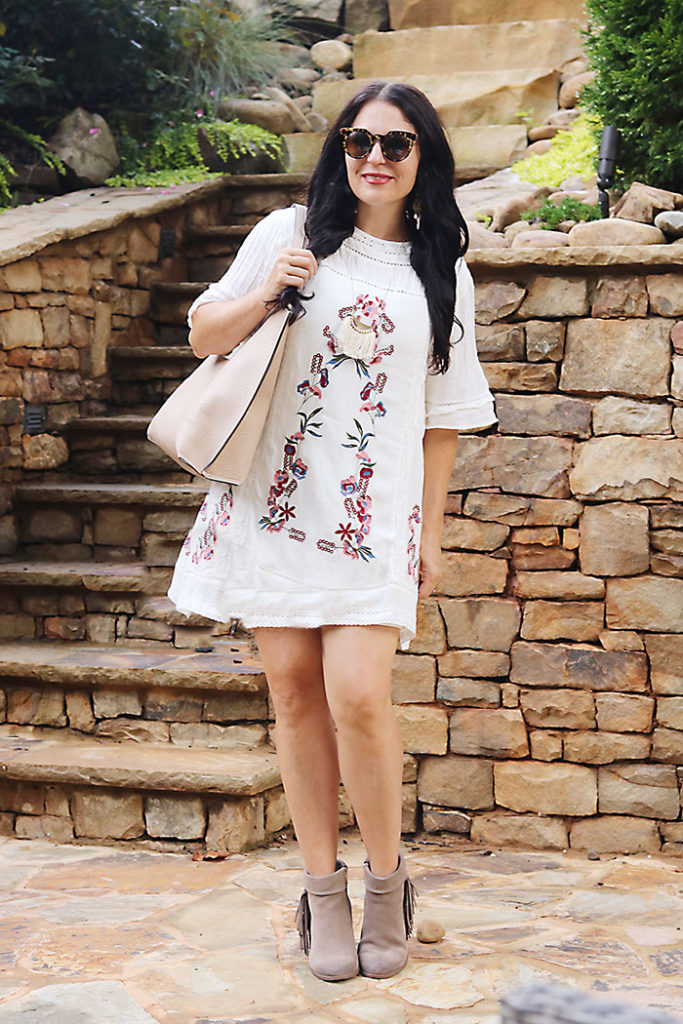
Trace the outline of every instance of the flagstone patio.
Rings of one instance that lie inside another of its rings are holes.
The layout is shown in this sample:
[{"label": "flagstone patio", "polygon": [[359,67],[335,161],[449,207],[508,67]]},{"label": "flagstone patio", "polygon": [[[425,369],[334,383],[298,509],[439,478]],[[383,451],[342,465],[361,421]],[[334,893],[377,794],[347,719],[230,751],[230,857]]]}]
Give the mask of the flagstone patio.
[{"label": "flagstone patio", "polygon": [[[325,984],[310,973],[294,927],[294,911],[301,889],[302,862],[295,841],[286,837],[265,848],[213,861],[193,861],[190,855],[6,840],[0,842],[0,1024],[226,1024],[367,1022],[371,1024],[497,1024],[499,997],[538,978],[636,1005],[680,1014],[683,1007],[683,859],[663,856],[603,856],[595,861],[580,853],[494,851],[436,836],[405,841],[403,849],[419,894],[416,921],[435,918],[446,928],[445,938],[434,946],[410,939],[411,958],[401,974],[382,981],[360,978]],[[363,846],[357,834],[345,833],[339,854],[348,864],[357,935],[361,925]]]}]

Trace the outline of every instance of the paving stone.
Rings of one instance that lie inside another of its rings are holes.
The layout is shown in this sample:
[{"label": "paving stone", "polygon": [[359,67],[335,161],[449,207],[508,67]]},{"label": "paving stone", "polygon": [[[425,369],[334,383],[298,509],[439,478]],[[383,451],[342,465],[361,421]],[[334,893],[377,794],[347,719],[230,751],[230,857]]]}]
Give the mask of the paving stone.
[{"label": "paving stone", "polygon": [[603,275],[596,283],[592,301],[591,315],[598,318],[605,317],[639,317],[646,316],[648,311],[648,294],[644,277],[630,276]]},{"label": "paving stone", "polygon": [[115,718],[120,715],[138,716],[142,714],[143,706],[138,694],[134,692],[101,689],[93,691],[92,698],[93,712],[97,719]]},{"label": "paving stone", "polygon": [[572,493],[579,497],[592,500],[626,500],[672,498],[679,501],[683,495],[683,443],[677,439],[640,438],[621,436],[608,436],[577,444],[574,467],[569,474]]},{"label": "paving stone", "polygon": [[525,345],[524,328],[520,325],[497,323],[487,325],[478,324],[476,330],[477,351],[481,361],[513,360],[518,361],[524,359]]},{"label": "paving stone", "polygon": [[529,729],[529,740],[532,759],[544,761],[554,761],[562,758],[563,746],[563,739],[561,733],[543,729]]},{"label": "paving stone", "polygon": [[532,571],[517,570],[513,582],[513,592],[519,597],[529,599],[599,599],[605,596],[605,582],[599,577],[570,571]]},{"label": "paving stone", "polygon": [[499,487],[503,490],[561,498],[569,497],[566,474],[571,462],[571,441],[564,438],[549,438],[485,437],[463,436],[460,441],[451,479],[451,490],[468,490],[485,487]]},{"label": "paving stone", "polygon": [[96,981],[46,985],[0,1008],[0,1024],[24,1024],[32,1019],[45,1024],[62,1024],[67,1018],[71,1024],[124,1024],[155,1024],[155,1019],[131,998],[121,981],[100,980]]},{"label": "paving stone", "polygon": [[536,394],[532,396],[510,395],[501,394],[496,396],[496,410],[499,420],[499,431],[504,434],[560,436],[564,435],[585,438],[591,436],[591,418],[592,412],[590,403],[558,395],[548,395]]},{"label": "paving stone", "polygon": [[642,692],[646,690],[648,677],[647,658],[641,653],[604,651],[584,645],[547,644],[518,641],[512,645],[510,680],[525,686],[567,687],[597,691]]}]

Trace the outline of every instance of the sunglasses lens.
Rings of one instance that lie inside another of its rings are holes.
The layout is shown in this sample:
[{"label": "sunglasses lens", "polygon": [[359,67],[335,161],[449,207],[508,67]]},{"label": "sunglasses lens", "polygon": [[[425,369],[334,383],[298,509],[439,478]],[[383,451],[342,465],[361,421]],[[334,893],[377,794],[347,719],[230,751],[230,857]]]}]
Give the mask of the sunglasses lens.
[{"label": "sunglasses lens", "polygon": [[407,158],[411,150],[411,140],[406,137],[400,132],[389,132],[384,138],[382,144],[382,151],[386,159],[391,161],[400,162]]},{"label": "sunglasses lens", "polygon": [[349,133],[345,136],[345,149],[348,155],[354,159],[359,159],[367,156],[372,147],[372,141],[368,133],[362,130],[356,130]]}]

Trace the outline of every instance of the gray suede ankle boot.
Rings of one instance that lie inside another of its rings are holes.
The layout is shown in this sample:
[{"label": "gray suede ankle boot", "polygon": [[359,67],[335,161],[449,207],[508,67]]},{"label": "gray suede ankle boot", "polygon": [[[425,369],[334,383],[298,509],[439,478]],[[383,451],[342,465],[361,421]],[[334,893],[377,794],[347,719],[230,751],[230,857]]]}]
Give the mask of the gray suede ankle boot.
[{"label": "gray suede ankle boot", "polygon": [[358,974],[359,969],[357,952],[352,922],[351,907],[347,891],[347,864],[337,859],[337,870],[331,874],[322,876],[312,876],[304,869],[304,891],[300,899],[296,914],[296,921],[303,951],[308,954],[310,968],[313,974],[322,980],[329,981],[348,979]]},{"label": "gray suede ankle boot", "polygon": [[371,872],[368,859],[364,861],[365,884],[365,895],[363,925],[358,951],[361,975],[374,978],[385,978],[393,976],[403,968],[408,958],[407,940],[412,931],[414,911],[417,892],[408,875],[403,856],[400,852],[398,867],[391,875],[384,877],[376,876]]}]

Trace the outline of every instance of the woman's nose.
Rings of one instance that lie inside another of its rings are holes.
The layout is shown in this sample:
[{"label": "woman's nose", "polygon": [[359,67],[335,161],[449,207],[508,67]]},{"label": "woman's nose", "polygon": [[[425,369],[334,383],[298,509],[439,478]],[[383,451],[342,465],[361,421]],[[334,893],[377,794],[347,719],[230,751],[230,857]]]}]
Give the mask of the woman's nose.
[{"label": "woman's nose", "polygon": [[379,141],[375,141],[371,149],[366,158],[368,161],[377,162],[384,162],[384,158]]}]

